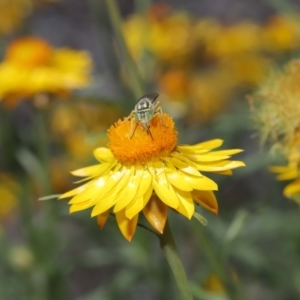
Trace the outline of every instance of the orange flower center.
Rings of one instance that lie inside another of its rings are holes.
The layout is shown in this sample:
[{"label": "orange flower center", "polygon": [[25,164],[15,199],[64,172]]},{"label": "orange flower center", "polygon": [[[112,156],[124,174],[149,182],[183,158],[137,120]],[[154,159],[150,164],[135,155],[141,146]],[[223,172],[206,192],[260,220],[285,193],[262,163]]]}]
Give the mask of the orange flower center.
[{"label": "orange flower center", "polygon": [[120,120],[110,127],[108,131],[108,135],[110,140],[110,148],[115,157],[124,165],[144,164],[144,163],[155,160],[168,155],[173,151],[177,144],[177,132],[173,121],[171,117],[164,113],[153,118],[150,122],[149,130],[147,131],[143,124],[132,119],[126,119],[122,121]]},{"label": "orange flower center", "polygon": [[24,67],[28,67],[30,68],[48,64],[51,59],[53,51],[51,47],[47,42],[42,39],[35,37],[26,37],[17,40],[10,44],[6,52],[6,60],[10,62],[18,65]]}]

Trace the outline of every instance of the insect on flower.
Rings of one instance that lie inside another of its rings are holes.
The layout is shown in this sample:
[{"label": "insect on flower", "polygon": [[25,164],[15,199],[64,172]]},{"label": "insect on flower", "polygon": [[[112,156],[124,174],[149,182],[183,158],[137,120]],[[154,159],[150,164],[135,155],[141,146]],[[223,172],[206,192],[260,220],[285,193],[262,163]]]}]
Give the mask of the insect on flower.
[{"label": "insect on flower", "polygon": [[[147,133],[151,136],[152,140],[154,140],[151,133],[150,128],[150,122],[155,116],[160,115],[161,121],[163,120],[163,114],[162,109],[159,102],[157,98],[158,98],[159,94],[157,93],[150,93],[141,97],[136,105],[134,109],[129,116],[128,119],[131,119],[131,131],[130,138],[133,138],[135,132],[138,125],[141,123]],[[136,126],[134,128],[134,122],[136,122]]]}]

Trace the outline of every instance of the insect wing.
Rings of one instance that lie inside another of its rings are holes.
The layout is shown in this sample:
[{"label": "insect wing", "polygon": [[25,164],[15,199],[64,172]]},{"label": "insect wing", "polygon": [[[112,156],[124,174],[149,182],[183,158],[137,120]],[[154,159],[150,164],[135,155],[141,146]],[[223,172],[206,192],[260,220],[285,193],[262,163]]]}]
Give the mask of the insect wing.
[{"label": "insect wing", "polygon": [[146,99],[151,101],[151,103],[155,103],[155,101],[159,95],[158,93],[148,93],[150,94],[146,94],[142,96],[139,100],[140,101],[144,99],[146,100]]}]

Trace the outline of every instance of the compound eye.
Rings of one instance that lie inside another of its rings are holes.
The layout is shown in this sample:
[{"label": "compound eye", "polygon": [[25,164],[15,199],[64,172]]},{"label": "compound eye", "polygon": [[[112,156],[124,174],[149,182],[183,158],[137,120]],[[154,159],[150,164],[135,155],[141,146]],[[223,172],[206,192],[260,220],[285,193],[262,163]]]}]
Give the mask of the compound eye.
[{"label": "compound eye", "polygon": [[143,99],[139,101],[139,105],[138,109],[141,110],[149,109],[152,105],[151,101],[150,101],[147,99]]}]

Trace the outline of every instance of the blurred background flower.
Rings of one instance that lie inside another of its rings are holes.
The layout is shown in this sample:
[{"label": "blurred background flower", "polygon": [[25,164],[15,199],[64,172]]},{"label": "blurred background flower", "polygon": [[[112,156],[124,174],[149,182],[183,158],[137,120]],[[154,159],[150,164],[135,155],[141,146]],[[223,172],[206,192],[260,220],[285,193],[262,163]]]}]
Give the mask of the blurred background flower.
[{"label": "blurred background flower", "polygon": [[287,166],[269,168],[271,171],[278,174],[277,178],[280,180],[286,180],[297,179],[286,187],[283,192],[285,196],[293,197],[297,200],[300,193],[299,166],[300,166],[300,142],[299,127],[300,105],[299,101],[300,93],[300,88],[299,84],[300,76],[300,61],[295,59],[288,63],[285,67],[283,71],[274,72],[265,84],[262,84],[259,90],[251,100],[253,111],[253,116],[259,129],[262,140],[270,140],[273,150],[279,150],[281,155],[285,156],[287,162]]},{"label": "blurred background flower", "polygon": [[[189,278],[195,300],[230,299],[230,286],[240,292],[235,299],[268,300],[299,299],[299,241],[300,218],[298,209],[299,185],[299,55],[300,45],[299,22],[300,7],[297,1],[267,1],[259,2],[231,0],[213,1],[194,0],[138,1],[118,0],[122,18],[120,24],[143,83],[143,93],[158,92],[163,111],[172,116],[177,127],[179,143],[190,144],[218,138],[225,139],[224,149],[246,149],[238,156],[247,166],[236,171],[234,177],[212,175],[212,180],[217,181],[220,190],[216,192],[219,208],[218,217],[201,208],[196,208],[203,217],[187,222],[170,212],[168,219],[175,231],[180,253]],[[104,1],[67,1],[0,0],[0,271],[0,299],[11,300],[20,299],[55,300],[134,299],[178,299],[167,264],[158,249],[156,237],[140,228],[130,244],[121,239],[112,218],[107,219],[105,231],[100,231],[85,210],[69,216],[67,202],[37,201],[38,197],[62,193],[73,188],[71,170],[94,164],[93,149],[110,145],[106,133],[109,126],[132,111],[140,95],[133,96],[134,86],[124,60],[124,55],[114,34]],[[252,95],[254,114],[249,109],[247,95]],[[261,140],[269,140],[266,147],[261,147]],[[268,152],[280,154],[272,157]],[[285,201],[285,196],[294,201]],[[141,213],[140,222],[145,221]]]},{"label": "blurred background flower", "polygon": [[0,90],[0,96],[8,105],[12,105],[17,101],[23,98],[30,97],[39,93],[50,93],[63,95],[73,89],[87,87],[91,82],[90,74],[92,62],[88,53],[83,51],[76,51],[68,49],[54,49],[49,45],[47,41],[37,37],[26,37],[13,41],[6,50],[5,58],[0,65],[0,79],[2,83]]},{"label": "blurred background flower", "polygon": [[17,181],[11,175],[4,173],[0,173],[0,193],[1,197],[0,206],[0,221],[8,218],[14,215],[15,214],[18,207],[18,198],[20,194],[20,187]]},{"label": "blurred background flower", "polygon": [[21,29],[27,17],[31,14],[33,10],[36,6],[45,2],[56,2],[60,0],[0,0],[0,35],[6,35],[11,33],[18,29]]},{"label": "blurred background flower", "polygon": [[[159,4],[143,14],[135,14],[129,17],[124,24],[124,33],[132,54],[145,78],[157,78],[160,90],[166,98],[166,108],[176,106],[180,101],[181,118],[188,120],[192,118],[194,122],[206,123],[213,120],[231,104],[233,99],[238,97],[242,88],[243,94],[251,91],[268,73],[279,58],[294,51],[299,50],[299,24],[294,17],[276,15],[261,23],[249,20],[244,20],[227,25],[223,24],[217,19],[209,18],[197,19],[193,16],[183,11],[173,11],[169,6]],[[172,99],[175,103],[168,103]],[[153,75],[148,74],[152,71]]]}]

